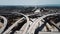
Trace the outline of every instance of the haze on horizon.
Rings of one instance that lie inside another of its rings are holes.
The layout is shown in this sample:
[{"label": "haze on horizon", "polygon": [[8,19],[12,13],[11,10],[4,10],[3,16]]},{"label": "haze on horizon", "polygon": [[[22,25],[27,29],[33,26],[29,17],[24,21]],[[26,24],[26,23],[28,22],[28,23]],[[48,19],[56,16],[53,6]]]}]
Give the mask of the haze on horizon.
[{"label": "haze on horizon", "polygon": [[0,0],[0,5],[41,5],[52,4],[60,4],[60,0]]}]

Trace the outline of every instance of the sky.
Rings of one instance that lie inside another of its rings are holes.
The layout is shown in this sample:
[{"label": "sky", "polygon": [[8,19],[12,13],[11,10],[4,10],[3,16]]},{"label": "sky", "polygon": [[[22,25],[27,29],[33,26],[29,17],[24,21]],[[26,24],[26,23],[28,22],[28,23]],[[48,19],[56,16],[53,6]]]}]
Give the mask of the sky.
[{"label": "sky", "polygon": [[52,4],[60,4],[60,0],[0,0],[0,5],[41,5]]}]

